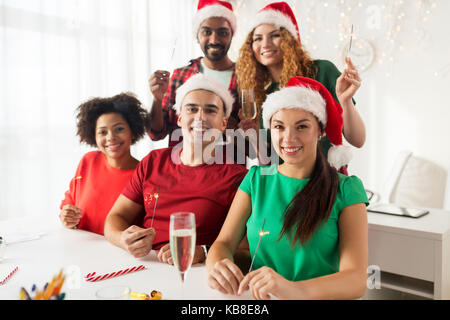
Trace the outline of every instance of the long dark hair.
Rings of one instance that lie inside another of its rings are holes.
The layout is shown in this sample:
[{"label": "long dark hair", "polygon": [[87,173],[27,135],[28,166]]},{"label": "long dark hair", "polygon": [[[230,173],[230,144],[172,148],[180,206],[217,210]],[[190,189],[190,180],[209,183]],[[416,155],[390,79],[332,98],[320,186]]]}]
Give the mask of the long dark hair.
[{"label": "long dark hair", "polygon": [[284,234],[292,235],[293,232],[292,247],[298,242],[303,244],[310,239],[321,223],[327,221],[329,217],[337,195],[339,184],[339,177],[335,168],[332,168],[327,161],[320,148],[320,142],[317,145],[317,153],[315,165],[310,180],[304,188],[294,196],[286,208],[284,214],[284,222],[278,241]]}]

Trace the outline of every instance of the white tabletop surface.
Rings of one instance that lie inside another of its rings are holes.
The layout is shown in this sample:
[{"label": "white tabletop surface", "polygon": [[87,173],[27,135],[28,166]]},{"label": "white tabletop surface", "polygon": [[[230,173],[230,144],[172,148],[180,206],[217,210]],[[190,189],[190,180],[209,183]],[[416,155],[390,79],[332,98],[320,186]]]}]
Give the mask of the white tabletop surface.
[{"label": "white tabletop surface", "polygon": [[[240,297],[225,295],[215,290],[210,289],[207,284],[205,264],[194,265],[188,273],[182,290],[180,277],[174,266],[158,262],[154,250],[145,258],[136,259],[127,252],[111,244],[102,236],[81,230],[70,230],[62,227],[57,219],[44,221],[36,219],[24,218],[0,221],[0,235],[5,235],[6,241],[8,236],[14,234],[31,235],[42,234],[39,239],[9,244],[7,245],[5,254],[0,266],[5,267],[9,265],[20,267],[5,285],[0,286],[0,300],[18,299],[21,286],[25,288],[30,292],[33,283],[40,289],[64,268],[69,274],[62,291],[66,293],[66,299],[81,299],[85,300],[96,299],[95,293],[98,289],[109,286],[122,285],[129,287],[132,291],[150,293],[153,289],[162,292],[164,299],[214,300],[219,299],[252,299],[248,291]],[[98,274],[104,274],[139,265],[144,265],[148,269],[93,283],[85,281],[84,276],[92,271]]]},{"label": "white tabletop surface", "polygon": [[[101,288],[118,285],[125,285],[133,291],[149,293],[153,290],[161,291],[164,299],[212,300],[251,299],[251,294],[247,291],[240,297],[225,295],[208,287],[206,277],[206,269],[204,264],[193,265],[187,274],[183,291],[178,273],[174,267],[158,262],[154,250],[145,258],[136,259],[127,252],[111,244],[102,236],[81,230],[70,230],[62,227],[58,219],[21,218],[0,221],[0,234],[7,242],[9,237],[40,236],[36,239],[7,245],[3,259],[0,263],[0,269],[9,267],[19,266],[18,272],[4,285],[0,285],[0,300],[18,299],[21,286],[29,291],[34,283],[41,288],[64,268],[68,277],[62,291],[66,293],[66,299],[81,299],[85,300],[96,299],[95,293]],[[450,236],[450,211],[432,209],[428,215],[416,219],[368,212],[369,230],[379,230],[407,234],[432,239],[442,240]],[[84,280],[84,276],[91,272],[103,274],[143,264],[148,269],[93,283]]]},{"label": "white tabletop surface", "polygon": [[368,216],[369,230],[378,230],[397,233],[436,240],[443,240],[450,236],[450,212],[448,211],[437,209],[427,209],[431,212],[424,216],[418,218],[414,218],[384,214],[380,213],[368,212]]}]

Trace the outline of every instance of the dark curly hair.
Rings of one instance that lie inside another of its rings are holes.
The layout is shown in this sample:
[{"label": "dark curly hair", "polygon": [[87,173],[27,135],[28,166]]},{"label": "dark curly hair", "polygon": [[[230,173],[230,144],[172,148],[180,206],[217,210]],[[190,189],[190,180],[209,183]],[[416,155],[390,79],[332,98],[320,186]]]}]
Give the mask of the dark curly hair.
[{"label": "dark curly hair", "polygon": [[122,93],[109,98],[93,98],[82,104],[77,109],[78,113],[77,118],[77,134],[80,138],[80,142],[85,143],[90,146],[97,147],[95,131],[97,120],[101,115],[109,113],[118,113],[126,120],[131,130],[133,137],[131,143],[133,144],[142,138],[146,131],[146,121],[148,114],[146,110],[141,106],[141,102],[137,99],[133,93],[126,92],[128,93]]}]

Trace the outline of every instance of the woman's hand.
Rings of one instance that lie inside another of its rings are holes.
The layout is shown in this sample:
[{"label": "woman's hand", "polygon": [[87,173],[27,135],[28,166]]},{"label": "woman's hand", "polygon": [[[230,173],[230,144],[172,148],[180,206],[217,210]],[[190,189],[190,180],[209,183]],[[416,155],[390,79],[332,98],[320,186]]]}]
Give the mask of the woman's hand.
[{"label": "woman's hand", "polygon": [[[171,265],[173,265],[174,264],[172,254],[171,256],[170,242],[159,249],[158,254],[157,252],[157,257],[160,262],[167,263]],[[201,247],[200,245],[195,247],[194,257],[193,260],[192,264],[200,263],[205,261],[206,258],[202,246]]]},{"label": "woman's hand", "polygon": [[60,213],[59,217],[62,223],[66,228],[70,228],[71,229],[75,227],[79,224],[82,214],[81,215],[82,210],[79,208],[72,205],[65,205],[62,209],[61,213]]},{"label": "woman's hand", "polygon": [[146,229],[133,225],[123,231],[120,236],[120,240],[121,246],[136,258],[140,258],[148,255],[152,248],[153,243],[156,233],[153,228]]},{"label": "woman's hand", "polygon": [[243,274],[239,267],[230,260],[226,258],[215,263],[214,267],[208,272],[208,284],[210,288],[218,290],[225,294],[232,294],[237,295],[238,293],[239,285],[244,278]]},{"label": "woman's hand", "polygon": [[162,101],[165,93],[166,92],[168,88],[170,72],[162,70],[158,70],[153,73],[148,82],[149,83],[149,87],[152,94],[157,101]]},{"label": "woman's hand", "polygon": [[246,290],[250,288],[251,292],[253,298],[257,300],[267,300],[271,299],[269,293],[281,299],[287,296],[291,288],[292,282],[286,279],[272,269],[268,267],[263,267],[258,269],[247,274],[240,284],[238,292],[238,295],[240,295]]},{"label": "woman's hand", "polygon": [[341,75],[337,80],[336,85],[336,94],[338,99],[341,104],[345,103],[347,101],[352,99],[354,95],[361,85],[361,79],[359,76],[358,71],[351,61],[351,59],[347,57],[345,60],[347,65],[347,67]]}]

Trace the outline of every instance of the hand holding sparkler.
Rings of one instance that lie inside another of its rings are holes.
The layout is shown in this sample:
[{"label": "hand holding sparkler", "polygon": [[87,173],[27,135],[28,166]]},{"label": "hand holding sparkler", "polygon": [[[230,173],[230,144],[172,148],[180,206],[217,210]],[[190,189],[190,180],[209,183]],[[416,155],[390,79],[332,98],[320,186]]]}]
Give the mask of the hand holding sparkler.
[{"label": "hand holding sparkler", "polygon": [[347,52],[346,59],[345,57],[346,68],[336,82],[336,94],[340,104],[342,105],[351,100],[361,85],[362,81],[360,77],[357,69],[349,57],[351,50],[353,38],[353,24],[351,29],[349,46]]},{"label": "hand holding sparkler", "polygon": [[60,219],[63,225],[67,228],[72,229],[76,227],[79,223],[82,217],[81,210],[75,206],[67,204],[67,205],[63,206],[62,210],[59,216]]},{"label": "hand holding sparkler", "polygon": [[75,183],[74,200],[73,198],[74,205],[68,204],[63,206],[61,211],[59,217],[61,221],[64,226],[70,229],[76,228],[80,221],[82,217],[82,211],[79,207],[80,199],[79,200],[80,195],[81,175],[74,178]]},{"label": "hand holding sparkler", "polygon": [[351,27],[350,39],[349,46],[348,48],[346,57],[350,57],[349,56],[351,49],[352,45],[353,33],[353,23]]},{"label": "hand holding sparkler", "polygon": [[120,241],[121,245],[120,246],[132,254],[136,258],[146,257],[152,249],[153,243],[156,233],[153,228],[146,229],[133,225],[121,232]]},{"label": "hand holding sparkler", "polygon": [[152,75],[148,81],[150,90],[155,100],[159,101],[160,103],[163,99],[164,95],[168,88],[170,76],[170,72],[169,71],[161,70],[156,70]]},{"label": "hand holding sparkler", "polygon": [[250,267],[248,272],[251,272],[256,255],[260,246],[261,240],[265,235],[269,234],[269,232],[264,232],[264,227],[266,220],[266,218],[264,218],[263,224],[259,233],[259,240],[255,251],[252,259]]}]

